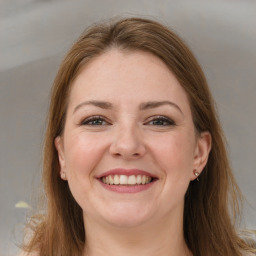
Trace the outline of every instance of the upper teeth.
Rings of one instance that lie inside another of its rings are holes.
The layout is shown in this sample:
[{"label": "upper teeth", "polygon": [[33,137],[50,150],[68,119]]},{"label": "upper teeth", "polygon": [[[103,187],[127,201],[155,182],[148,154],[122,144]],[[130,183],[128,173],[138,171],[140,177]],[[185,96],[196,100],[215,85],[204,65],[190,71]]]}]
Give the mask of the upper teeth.
[{"label": "upper teeth", "polygon": [[152,179],[151,177],[144,175],[129,175],[131,176],[123,175],[109,175],[102,178],[103,183],[110,185],[128,185],[145,184],[149,184]]}]

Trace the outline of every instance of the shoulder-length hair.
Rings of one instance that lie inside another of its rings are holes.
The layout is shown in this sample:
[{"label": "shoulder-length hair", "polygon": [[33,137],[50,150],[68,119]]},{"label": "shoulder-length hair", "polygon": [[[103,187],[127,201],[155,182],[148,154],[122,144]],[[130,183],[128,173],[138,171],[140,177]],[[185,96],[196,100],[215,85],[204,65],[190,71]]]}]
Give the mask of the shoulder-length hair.
[{"label": "shoulder-length hair", "polygon": [[60,179],[60,167],[54,141],[57,136],[61,135],[64,128],[69,95],[72,83],[84,66],[96,57],[113,48],[117,48],[121,50],[149,52],[162,60],[176,77],[188,95],[194,124],[197,132],[209,131],[212,138],[212,147],[208,161],[200,177],[200,182],[191,181],[185,197],[184,220],[184,235],[187,245],[193,254],[197,256],[215,255],[224,256],[240,256],[242,250],[253,251],[237,234],[235,228],[235,222],[239,214],[241,194],[232,174],[226,151],[225,140],[216,112],[213,99],[209,90],[206,79],[197,61],[191,52],[181,39],[172,31],[166,27],[154,21],[140,18],[128,18],[94,25],[84,32],[70,50],[62,62],[53,85],[44,149],[43,178],[47,201],[47,207],[46,214],[37,219],[33,227],[34,232],[30,241],[24,248],[28,251],[39,251],[41,256],[61,256],[80,255],[86,242],[86,234],[83,221],[82,210],[72,196],[67,183]]}]

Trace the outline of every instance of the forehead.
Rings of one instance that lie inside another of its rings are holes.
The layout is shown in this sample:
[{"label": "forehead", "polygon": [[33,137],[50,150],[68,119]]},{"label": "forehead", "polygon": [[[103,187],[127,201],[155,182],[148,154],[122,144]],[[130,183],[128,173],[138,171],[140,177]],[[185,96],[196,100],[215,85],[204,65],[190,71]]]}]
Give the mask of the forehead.
[{"label": "forehead", "polygon": [[132,98],[135,100],[143,98],[143,100],[168,100],[176,98],[177,101],[186,101],[188,102],[186,93],[174,75],[162,60],[150,53],[139,51],[125,51],[117,49],[112,49],[95,58],[84,67],[74,81],[72,85],[70,97],[70,105],[74,101],[78,102],[87,99],[92,100],[96,98],[100,100],[124,100]]}]

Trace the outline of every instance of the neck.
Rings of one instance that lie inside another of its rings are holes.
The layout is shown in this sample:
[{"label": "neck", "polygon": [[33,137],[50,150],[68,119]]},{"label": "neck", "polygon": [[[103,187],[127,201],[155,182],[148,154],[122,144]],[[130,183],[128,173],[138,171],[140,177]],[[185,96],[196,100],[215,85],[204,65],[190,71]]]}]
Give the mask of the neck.
[{"label": "neck", "polygon": [[138,227],[120,228],[109,225],[103,225],[85,217],[86,235],[86,244],[84,252],[84,256],[126,256],[130,255],[151,256],[159,255],[160,256],[190,256],[192,255],[186,245],[183,234],[183,222],[182,218],[178,220],[177,219],[163,218],[160,223],[147,225],[142,225]]}]

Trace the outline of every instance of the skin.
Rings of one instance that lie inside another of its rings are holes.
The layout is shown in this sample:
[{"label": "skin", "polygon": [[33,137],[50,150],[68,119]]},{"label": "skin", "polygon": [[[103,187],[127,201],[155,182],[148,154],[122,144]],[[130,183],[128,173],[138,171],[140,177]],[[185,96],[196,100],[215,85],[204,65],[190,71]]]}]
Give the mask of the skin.
[{"label": "skin", "polygon": [[[56,138],[55,143],[58,152],[62,179],[66,180],[75,199],[83,210],[86,233],[86,246],[83,254],[90,256],[113,255],[191,255],[185,243],[183,235],[183,222],[184,196],[190,182],[195,179],[194,170],[200,173],[206,164],[211,145],[211,138],[208,132],[197,135],[195,131],[188,99],[186,93],[172,73],[160,59],[148,53],[137,51],[127,52],[116,49],[112,49],[93,60],[83,69],[73,83],[70,95],[65,126],[63,135]],[[147,190],[135,193],[119,193],[107,190],[102,185],[95,177],[113,168],[140,169],[157,176],[157,181]],[[168,101],[173,103],[141,109],[141,104],[152,102],[162,102]],[[92,104],[82,103],[94,100],[107,102],[112,107],[107,109]]]}]

